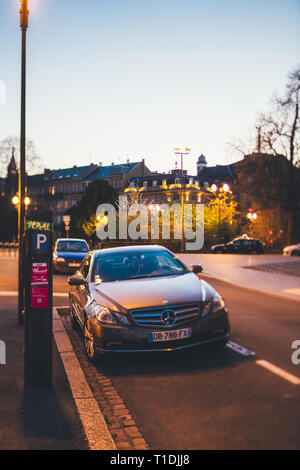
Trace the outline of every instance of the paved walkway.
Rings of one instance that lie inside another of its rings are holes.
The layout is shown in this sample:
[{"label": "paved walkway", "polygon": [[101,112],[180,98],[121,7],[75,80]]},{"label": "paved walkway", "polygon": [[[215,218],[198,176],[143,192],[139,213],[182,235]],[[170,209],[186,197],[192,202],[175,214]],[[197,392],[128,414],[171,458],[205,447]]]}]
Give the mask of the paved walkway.
[{"label": "paved walkway", "polygon": [[[0,424],[0,450],[66,450],[89,449],[88,444],[86,440],[65,373],[55,342],[53,340],[53,389],[28,389],[24,392],[24,327],[18,326],[17,315],[17,298],[16,294],[17,284],[17,263],[15,258],[7,259],[0,256],[0,339],[1,343],[0,366]],[[5,354],[3,357],[3,344],[5,349]]]},{"label": "paved walkway", "polygon": [[[234,284],[244,287],[276,295],[284,296],[288,298],[300,300],[300,278],[297,274],[299,271],[300,259],[292,257],[284,257],[280,255],[238,255],[216,254],[179,254],[179,257],[187,264],[202,264],[203,268],[203,274]],[[296,275],[285,274],[290,272],[295,266],[294,273]]]}]

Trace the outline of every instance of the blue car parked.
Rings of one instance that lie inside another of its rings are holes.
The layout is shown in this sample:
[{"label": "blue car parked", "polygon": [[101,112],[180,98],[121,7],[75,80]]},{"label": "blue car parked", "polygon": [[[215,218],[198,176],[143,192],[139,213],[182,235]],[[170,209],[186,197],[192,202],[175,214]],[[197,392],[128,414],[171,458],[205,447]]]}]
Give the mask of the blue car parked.
[{"label": "blue car parked", "polygon": [[78,268],[80,266],[81,262],[90,250],[88,245],[86,241],[82,239],[57,239],[54,246],[53,257],[53,267],[54,273],[65,272],[75,272]]}]

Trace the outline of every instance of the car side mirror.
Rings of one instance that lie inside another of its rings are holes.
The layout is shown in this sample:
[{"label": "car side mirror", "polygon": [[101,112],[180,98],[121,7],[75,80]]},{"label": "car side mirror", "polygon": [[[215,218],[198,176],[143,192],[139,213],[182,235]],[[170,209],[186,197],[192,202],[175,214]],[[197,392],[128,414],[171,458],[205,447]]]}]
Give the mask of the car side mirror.
[{"label": "car side mirror", "polygon": [[203,270],[202,265],[198,264],[194,264],[196,265],[192,265],[191,268],[193,273],[197,274],[202,273]]},{"label": "car side mirror", "polygon": [[68,284],[71,286],[76,286],[85,285],[85,281],[82,276],[77,275],[73,275],[68,278]]}]

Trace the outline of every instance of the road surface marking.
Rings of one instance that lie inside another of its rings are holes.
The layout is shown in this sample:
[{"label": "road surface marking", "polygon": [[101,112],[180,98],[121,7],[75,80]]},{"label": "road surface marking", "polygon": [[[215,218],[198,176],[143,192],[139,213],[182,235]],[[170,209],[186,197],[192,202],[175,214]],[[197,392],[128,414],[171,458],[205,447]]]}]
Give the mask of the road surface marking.
[{"label": "road surface marking", "polygon": [[296,295],[300,296],[300,288],[293,288],[289,289],[286,289],[281,292],[283,292],[294,295]]},{"label": "road surface marking", "polygon": [[241,345],[230,340],[228,340],[226,344],[226,348],[227,347],[244,356],[247,357],[255,356],[256,354],[255,352]]},{"label": "road surface marking", "polygon": [[256,363],[257,364],[282,378],[295,385],[300,385],[300,378],[293,375],[276,366],[265,360],[257,360]]},{"label": "road surface marking", "polygon": [[[254,362],[259,366],[263,367],[278,376],[295,385],[300,385],[300,378],[291,374],[280,368],[265,360],[258,360]],[[239,344],[230,340],[226,343],[226,347],[227,347],[242,355],[246,357],[250,357],[256,355],[255,352]]]},{"label": "road surface marking", "polygon": [[102,414],[84,375],[62,321],[56,309],[57,308],[53,308],[53,332],[57,347],[63,363],[75,404],[77,408],[89,446],[91,450],[116,450],[116,446]]}]

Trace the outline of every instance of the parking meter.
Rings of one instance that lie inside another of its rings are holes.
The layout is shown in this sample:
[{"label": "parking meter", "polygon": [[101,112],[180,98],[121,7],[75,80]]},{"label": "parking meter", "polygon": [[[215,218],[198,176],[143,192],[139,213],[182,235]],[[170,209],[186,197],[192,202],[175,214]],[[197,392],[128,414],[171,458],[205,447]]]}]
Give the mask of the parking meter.
[{"label": "parking meter", "polygon": [[33,222],[31,221],[27,223],[25,238],[25,344],[24,367],[24,385],[28,387],[50,387],[52,380],[52,310],[53,302],[52,265],[52,224],[45,222]]}]

